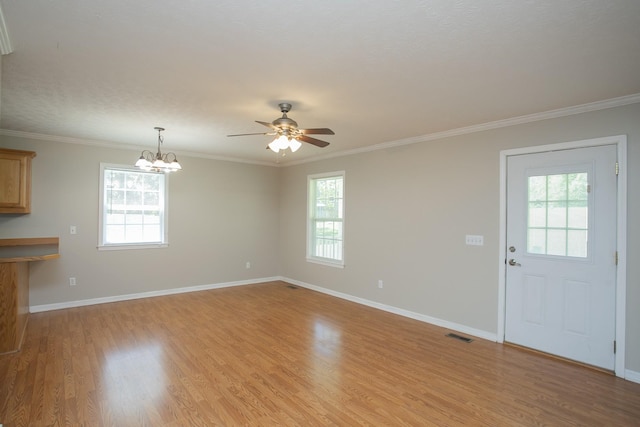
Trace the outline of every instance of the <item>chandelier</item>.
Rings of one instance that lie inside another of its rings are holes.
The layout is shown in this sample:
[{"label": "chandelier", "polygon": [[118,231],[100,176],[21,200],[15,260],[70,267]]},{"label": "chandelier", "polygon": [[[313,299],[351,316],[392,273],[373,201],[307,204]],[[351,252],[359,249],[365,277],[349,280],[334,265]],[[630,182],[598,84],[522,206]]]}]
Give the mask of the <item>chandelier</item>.
[{"label": "chandelier", "polygon": [[158,140],[157,153],[154,153],[148,150],[143,150],[139,158],[135,164],[135,166],[146,171],[161,172],[172,172],[183,169],[179,163],[175,154],[171,152],[170,153],[162,154],[161,149],[161,145],[164,139],[160,133],[166,129],[160,127],[153,128],[158,131]]}]

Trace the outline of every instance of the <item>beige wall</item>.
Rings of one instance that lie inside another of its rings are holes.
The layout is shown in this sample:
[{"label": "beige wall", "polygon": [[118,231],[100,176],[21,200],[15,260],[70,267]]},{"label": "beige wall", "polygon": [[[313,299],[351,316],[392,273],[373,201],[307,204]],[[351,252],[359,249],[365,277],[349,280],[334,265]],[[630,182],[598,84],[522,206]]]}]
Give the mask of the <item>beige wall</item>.
[{"label": "beige wall", "polygon": [[[628,254],[626,369],[640,371],[640,296],[640,265],[632,260],[640,260],[640,230],[637,219],[640,215],[640,104],[504,128],[284,168],[280,177],[281,199],[281,264],[280,275],[307,283],[483,331],[496,333],[498,320],[499,224],[499,154],[501,150],[623,134],[628,135]],[[306,176],[310,174],[338,170],[346,171],[345,268],[339,269],[305,262],[306,211]],[[464,234],[484,235],[484,247],[465,246]],[[376,287],[379,279],[385,281],[383,290]]]},{"label": "beige wall", "polygon": [[[59,236],[61,257],[57,260],[31,263],[30,302],[32,306],[193,286],[224,283],[276,276],[277,270],[278,220],[278,168],[184,157],[180,157],[184,170],[169,177],[169,247],[165,249],[102,251],[96,249],[98,237],[99,163],[131,164],[139,154],[133,151],[72,144],[36,141],[5,137],[0,138],[1,147],[36,151],[37,155],[33,161],[33,182],[32,213],[28,215],[0,216],[0,238],[23,237]],[[77,286],[71,288],[67,279],[72,276],[77,278]],[[78,235],[69,235],[69,225],[77,226]],[[247,260],[253,265],[249,271],[244,267]]]},{"label": "beige wall", "polygon": [[[61,236],[61,256],[59,260],[31,263],[31,306],[260,278],[278,275],[490,333],[496,334],[498,313],[499,152],[506,149],[624,134],[628,135],[628,267],[626,368],[640,373],[640,285],[640,235],[640,168],[640,104],[617,108],[326,160],[282,168],[275,168],[184,157],[180,158],[185,170],[170,177],[169,249],[97,252],[99,162],[130,164],[139,153],[133,151],[0,136],[0,147],[37,150],[33,173],[33,213],[25,216],[0,216],[0,237]],[[307,174],[346,170],[346,265],[343,270],[305,262]],[[465,246],[464,234],[482,234],[486,240],[483,247]],[[78,235],[69,236],[69,224],[78,226]],[[77,277],[78,286],[68,287],[69,276]],[[379,278],[386,283],[383,289],[376,288]],[[245,261],[252,261],[252,270],[245,270]]]}]

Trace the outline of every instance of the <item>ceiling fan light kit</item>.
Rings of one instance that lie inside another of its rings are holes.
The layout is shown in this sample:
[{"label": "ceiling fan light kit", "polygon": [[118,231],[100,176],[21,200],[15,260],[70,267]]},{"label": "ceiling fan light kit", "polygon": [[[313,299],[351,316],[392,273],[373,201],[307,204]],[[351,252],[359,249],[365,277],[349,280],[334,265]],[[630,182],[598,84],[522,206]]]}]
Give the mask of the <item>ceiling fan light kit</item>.
[{"label": "ceiling fan light kit", "polygon": [[162,172],[168,173],[169,172],[174,172],[182,169],[182,168],[175,154],[171,152],[164,154],[161,151],[161,145],[164,139],[160,133],[166,129],[160,127],[153,128],[158,132],[158,140],[157,151],[155,154],[148,150],[143,150],[139,158],[135,164],[135,166],[145,171]]},{"label": "ceiling fan light kit", "polygon": [[322,148],[328,146],[328,142],[307,136],[310,134],[315,134],[334,135],[335,133],[330,129],[326,128],[304,129],[299,129],[297,123],[286,115],[291,110],[292,105],[288,103],[280,103],[279,106],[283,116],[269,123],[260,121],[255,121],[271,129],[271,132],[228,135],[228,137],[254,135],[269,135],[276,136],[270,144],[266,147],[276,153],[289,149],[295,153],[302,145],[302,141]]}]

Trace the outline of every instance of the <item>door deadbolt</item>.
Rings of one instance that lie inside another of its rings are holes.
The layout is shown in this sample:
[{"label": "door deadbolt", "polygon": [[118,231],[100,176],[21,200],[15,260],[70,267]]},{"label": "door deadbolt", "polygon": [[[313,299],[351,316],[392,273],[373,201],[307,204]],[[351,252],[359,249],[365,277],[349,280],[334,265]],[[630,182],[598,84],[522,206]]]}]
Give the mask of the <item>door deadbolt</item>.
[{"label": "door deadbolt", "polygon": [[514,251],[515,253],[516,249],[514,246],[510,246],[508,250],[513,253]]}]

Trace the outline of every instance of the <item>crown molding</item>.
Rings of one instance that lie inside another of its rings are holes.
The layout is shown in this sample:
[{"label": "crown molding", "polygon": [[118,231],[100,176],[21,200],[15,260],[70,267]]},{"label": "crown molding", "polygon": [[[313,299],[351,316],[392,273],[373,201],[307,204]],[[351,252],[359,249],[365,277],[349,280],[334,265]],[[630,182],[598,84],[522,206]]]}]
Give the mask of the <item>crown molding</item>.
[{"label": "crown molding", "polygon": [[[73,144],[102,147],[114,149],[118,149],[140,151],[148,148],[148,146],[143,146],[96,140],[84,139],[51,135],[5,129],[0,128],[0,135],[51,142]],[[171,150],[177,155],[186,157],[201,158],[238,163],[251,164],[265,166],[278,167],[278,164],[274,164],[269,162],[248,160],[239,158],[213,155],[205,153],[186,151],[181,151]]]},{"label": "crown molding", "polygon": [[[350,150],[337,151],[332,153],[284,163],[276,163],[213,155],[205,153],[182,151],[174,151],[178,155],[183,156],[273,167],[287,167],[341,157],[381,150],[456,136],[474,133],[517,125],[612,108],[633,104],[640,103],[640,93],[621,97],[533,114],[521,116],[429,134],[382,143]],[[111,148],[134,150],[139,151],[148,147],[93,140],[57,136],[4,129],[0,129],[0,135],[34,139],[54,142],[96,146]]]},{"label": "crown molding", "polygon": [[5,21],[3,12],[0,6],[0,54],[5,55],[12,53],[13,51]]},{"label": "crown molding", "polygon": [[573,115],[633,104],[640,103],[640,93],[574,106],[500,120],[419,136],[407,138],[349,150],[339,151],[330,154],[315,156],[311,159],[303,159],[287,163],[281,166],[285,167],[308,163],[340,157],[380,150],[429,141],[501,128]]}]

